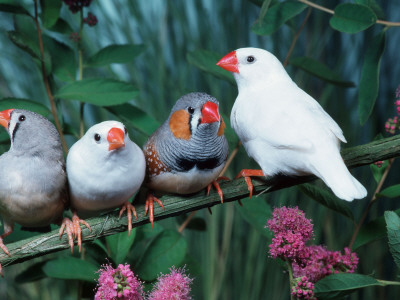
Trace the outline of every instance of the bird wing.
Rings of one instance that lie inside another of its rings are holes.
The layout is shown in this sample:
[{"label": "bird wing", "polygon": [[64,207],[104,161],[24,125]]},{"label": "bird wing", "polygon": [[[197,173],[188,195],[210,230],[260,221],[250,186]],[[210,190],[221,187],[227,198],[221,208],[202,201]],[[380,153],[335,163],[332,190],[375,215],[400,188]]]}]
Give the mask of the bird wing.
[{"label": "bird wing", "polygon": [[346,141],[340,128],[337,124],[312,97],[296,86],[286,86],[282,87],[276,86],[273,90],[269,89],[262,92],[251,93],[239,95],[232,112],[231,119],[232,125],[242,141],[244,142],[255,139],[260,139],[272,146],[279,149],[291,149],[303,151],[311,151],[317,141],[334,136],[336,138],[344,142]]}]

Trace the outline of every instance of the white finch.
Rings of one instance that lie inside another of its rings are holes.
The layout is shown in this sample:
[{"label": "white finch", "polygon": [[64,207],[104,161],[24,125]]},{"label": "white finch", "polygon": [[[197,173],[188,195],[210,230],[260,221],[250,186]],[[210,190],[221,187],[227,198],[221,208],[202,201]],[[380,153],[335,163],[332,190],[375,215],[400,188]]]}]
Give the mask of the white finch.
[{"label": "white finch", "polygon": [[78,245],[81,249],[81,229],[79,223],[83,223],[90,229],[89,225],[78,217],[77,214],[82,217],[92,216],[104,211],[110,210],[121,206],[120,217],[126,209],[128,216],[128,228],[129,236],[132,229],[132,213],[136,216],[135,208],[128,201],[139,189],[144,179],[146,166],[143,152],[129,137],[126,129],[123,124],[117,121],[105,121],[91,127],[82,138],[71,147],[67,159],[67,170],[72,210],[74,214],[72,222],[68,219],[64,219],[63,225],[60,231],[60,237],[66,226],[70,241],[71,251],[73,246],[71,234],[78,238]]},{"label": "white finch", "polygon": [[236,80],[239,93],[234,104],[231,114],[231,124],[242,142],[249,156],[253,158],[261,166],[262,170],[244,170],[239,174],[247,179],[249,190],[253,190],[249,176],[272,176],[278,174],[293,176],[299,176],[313,174],[322,179],[339,198],[349,201],[365,197],[367,193],[366,189],[350,174],[340,154],[340,141],[346,142],[341,129],[337,124],[312,97],[302,90],[293,82],[280,62],[276,57],[267,51],[255,48],[242,48],[228,54],[219,61],[217,65],[231,72]]}]

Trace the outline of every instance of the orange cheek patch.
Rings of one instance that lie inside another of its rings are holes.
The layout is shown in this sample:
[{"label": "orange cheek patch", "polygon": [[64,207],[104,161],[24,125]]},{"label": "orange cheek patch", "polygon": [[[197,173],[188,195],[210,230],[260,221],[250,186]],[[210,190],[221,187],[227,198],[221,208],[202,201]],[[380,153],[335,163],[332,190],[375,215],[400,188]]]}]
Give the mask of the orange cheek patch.
[{"label": "orange cheek patch", "polygon": [[181,110],[174,112],[171,116],[169,124],[170,129],[173,134],[176,138],[188,140],[191,138],[191,135],[189,123],[190,117],[189,113],[184,110]]},{"label": "orange cheek patch", "polygon": [[222,117],[221,116],[221,121],[219,129],[217,134],[218,136],[222,136],[224,133],[224,131],[226,127],[225,123]]}]

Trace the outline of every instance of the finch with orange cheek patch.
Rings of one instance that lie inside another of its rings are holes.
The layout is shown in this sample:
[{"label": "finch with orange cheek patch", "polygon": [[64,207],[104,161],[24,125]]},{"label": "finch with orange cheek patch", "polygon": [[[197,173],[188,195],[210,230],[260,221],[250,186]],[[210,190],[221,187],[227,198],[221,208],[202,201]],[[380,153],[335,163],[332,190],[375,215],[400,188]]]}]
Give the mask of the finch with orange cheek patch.
[{"label": "finch with orange cheek patch", "polygon": [[128,216],[128,232],[129,236],[132,229],[132,214],[136,216],[136,211],[128,200],[133,196],[140,187],[143,181],[145,173],[145,161],[143,151],[135,143],[131,141],[124,125],[117,121],[105,121],[91,127],[82,138],[71,147],[67,159],[67,170],[73,216],[72,221],[67,218],[64,219],[62,228],[60,230],[60,238],[66,228],[72,252],[74,242],[72,237],[77,238],[80,252],[81,248],[81,223],[90,229],[89,225],[78,217],[87,217],[97,215],[101,212],[108,211],[121,206],[120,217],[126,209]]},{"label": "finch with orange cheek patch", "polygon": [[[219,112],[219,102],[213,97],[204,93],[190,93],[180,98],[174,106],[168,118],[164,123],[149,139],[144,147],[146,162],[146,184],[149,189],[158,191],[182,194],[189,194],[197,192],[212,185],[216,188],[220,196],[221,202],[223,201],[223,195],[216,180],[225,165],[228,154],[228,144],[224,134],[225,124]],[[153,201],[157,202],[161,207],[163,203],[150,192],[147,197],[146,204],[146,212],[150,211],[150,223],[154,222]]]}]

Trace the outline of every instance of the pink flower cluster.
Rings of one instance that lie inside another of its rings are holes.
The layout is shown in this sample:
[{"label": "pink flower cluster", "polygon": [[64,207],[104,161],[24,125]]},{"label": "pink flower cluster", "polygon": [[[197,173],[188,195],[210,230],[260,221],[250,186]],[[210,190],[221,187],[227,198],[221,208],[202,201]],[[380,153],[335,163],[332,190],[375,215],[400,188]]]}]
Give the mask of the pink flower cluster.
[{"label": "pink flower cluster", "polygon": [[166,275],[162,275],[159,277],[155,286],[148,298],[148,300],[188,300],[192,299],[190,295],[190,286],[193,280],[186,275],[184,268],[178,269],[172,268],[170,274]]},{"label": "pink flower cluster", "polygon": [[310,282],[314,282],[314,283],[330,274],[342,272],[352,273],[356,270],[359,260],[355,252],[353,254],[349,248],[344,249],[345,254],[343,254],[339,251],[330,251],[323,246],[319,245],[315,245],[313,246],[309,246],[308,248],[310,252],[310,258],[305,267],[303,267],[295,263],[292,265],[293,269],[293,273],[295,277],[307,276]]},{"label": "pink flower cluster", "polygon": [[95,26],[98,22],[98,20],[96,16],[90,12],[89,12],[87,17],[83,19],[83,23],[85,23],[89,25],[91,27]]},{"label": "pink flower cluster", "polygon": [[309,252],[305,244],[313,235],[313,226],[310,220],[306,218],[303,212],[296,207],[292,208],[281,207],[274,209],[272,219],[268,220],[267,225],[270,230],[275,234],[270,245],[270,255],[275,258],[279,257],[283,260],[289,260],[295,262],[300,265],[305,265],[309,256]]},{"label": "pink flower cluster", "polygon": [[63,0],[64,3],[68,6],[70,11],[73,13],[75,13],[79,11],[84,7],[86,7],[90,5],[92,1],[93,0]]},{"label": "pink flower cluster", "polygon": [[[396,130],[398,130],[400,127],[400,121],[397,115],[392,118],[390,118],[386,121],[385,126],[385,131],[391,134],[395,134]],[[394,102],[396,109],[398,115],[400,115],[400,85],[399,85],[396,90],[396,101]]]},{"label": "pink flower cluster", "polygon": [[158,277],[157,282],[150,294],[147,297],[143,291],[143,285],[130,269],[128,264],[123,265],[121,264],[115,269],[110,265],[105,265],[99,270],[100,274],[97,287],[97,291],[95,295],[95,300],[172,300],[188,300],[192,299],[190,295],[191,290],[190,286],[193,280],[186,275],[184,268],[179,269],[171,268],[169,274],[162,274]]},{"label": "pink flower cluster", "polygon": [[381,168],[385,162],[386,161],[377,161],[373,163],[379,168]]},{"label": "pink flower cluster", "polygon": [[298,282],[293,285],[293,286],[291,290],[291,294],[299,299],[316,299],[316,298],[313,291],[314,289],[314,284],[310,281],[309,280],[307,276],[303,276],[303,277],[296,278],[295,282]]},{"label": "pink flower cluster", "polygon": [[323,246],[306,246],[306,242],[310,240],[313,236],[313,226],[310,220],[305,217],[304,212],[298,209],[298,207],[292,208],[282,207],[274,209],[272,219],[268,220],[267,226],[274,234],[270,248],[270,255],[275,258],[279,258],[289,263],[293,269],[292,295],[300,299],[315,299],[313,291],[314,287],[314,283],[330,274],[342,272],[353,273],[356,269],[359,260],[356,253],[352,253],[350,249],[344,248],[344,255],[339,251],[329,251]]},{"label": "pink flower cluster", "polygon": [[100,272],[98,283],[98,289],[95,295],[95,300],[109,300],[113,299],[130,300],[144,300],[143,288],[142,284],[130,269],[130,266],[127,264],[123,265],[121,264],[115,269],[110,265],[104,265]]}]

